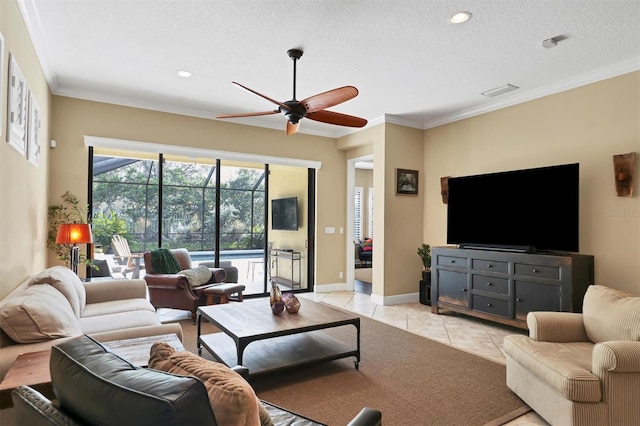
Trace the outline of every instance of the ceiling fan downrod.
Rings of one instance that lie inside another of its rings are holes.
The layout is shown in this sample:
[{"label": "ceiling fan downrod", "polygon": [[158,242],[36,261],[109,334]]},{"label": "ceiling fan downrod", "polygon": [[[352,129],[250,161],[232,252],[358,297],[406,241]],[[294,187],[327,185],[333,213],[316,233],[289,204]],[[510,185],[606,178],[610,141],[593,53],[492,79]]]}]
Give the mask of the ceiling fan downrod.
[{"label": "ceiling fan downrod", "polygon": [[296,68],[296,64],[298,59],[303,55],[303,51],[299,49],[291,49],[287,51],[288,56],[293,60],[293,96],[292,100],[297,102],[296,95],[296,80],[297,82],[296,73],[297,75]]}]

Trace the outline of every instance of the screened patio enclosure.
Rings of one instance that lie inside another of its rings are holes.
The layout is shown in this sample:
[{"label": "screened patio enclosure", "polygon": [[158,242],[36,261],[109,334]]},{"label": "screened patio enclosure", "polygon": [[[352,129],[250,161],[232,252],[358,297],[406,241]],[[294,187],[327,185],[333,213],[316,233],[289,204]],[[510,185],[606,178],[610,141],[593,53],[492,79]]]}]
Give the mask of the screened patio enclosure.
[{"label": "screened patio enclosure", "polygon": [[[96,256],[112,256],[111,239],[115,233],[127,238],[132,253],[142,253],[159,247],[187,249],[195,266],[202,261],[230,262],[238,271],[238,282],[246,285],[246,295],[267,293],[266,264],[269,258],[266,252],[267,223],[268,178],[270,169],[268,165],[215,160],[199,160],[159,155],[155,158],[129,158],[92,154],[92,178],[90,204]],[[301,276],[299,290],[308,289],[308,279]],[[299,167],[306,177],[307,170]],[[287,191],[281,187],[278,192]]]}]

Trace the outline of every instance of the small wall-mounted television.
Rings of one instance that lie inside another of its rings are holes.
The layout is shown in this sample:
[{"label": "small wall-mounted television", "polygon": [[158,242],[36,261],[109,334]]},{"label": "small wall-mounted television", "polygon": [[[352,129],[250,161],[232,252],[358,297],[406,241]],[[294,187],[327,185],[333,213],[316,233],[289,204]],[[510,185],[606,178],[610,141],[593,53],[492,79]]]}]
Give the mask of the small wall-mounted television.
[{"label": "small wall-mounted television", "polygon": [[271,203],[272,229],[275,230],[298,230],[298,208],[297,197],[289,197],[287,198],[273,199]]},{"label": "small wall-mounted television", "polygon": [[579,163],[461,177],[448,178],[447,231],[447,243],[466,248],[480,248],[515,251],[534,252],[579,252]]}]

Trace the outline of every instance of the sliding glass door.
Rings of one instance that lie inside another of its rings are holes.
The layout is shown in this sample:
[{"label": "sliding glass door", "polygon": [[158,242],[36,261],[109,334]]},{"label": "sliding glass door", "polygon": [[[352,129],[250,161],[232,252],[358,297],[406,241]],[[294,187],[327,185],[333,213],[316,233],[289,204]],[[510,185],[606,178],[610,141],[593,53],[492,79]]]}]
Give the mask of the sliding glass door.
[{"label": "sliding glass door", "polygon": [[[309,199],[311,195],[307,168],[247,163],[226,160],[202,159],[198,161],[177,156],[158,156],[158,160],[106,155],[94,155],[91,149],[92,166],[91,199],[92,223],[96,243],[95,258],[108,259],[113,266],[120,261],[110,244],[113,235],[121,235],[126,239],[133,253],[140,253],[157,248],[185,248],[189,251],[194,267],[204,260],[228,269],[230,280],[246,285],[245,295],[263,295],[269,292],[268,266],[272,266],[276,272],[275,278],[285,290],[309,290],[313,281],[308,277],[312,272],[309,244],[309,224],[313,222]],[[295,199],[295,228],[283,229],[273,223],[269,210],[275,199]]]}]

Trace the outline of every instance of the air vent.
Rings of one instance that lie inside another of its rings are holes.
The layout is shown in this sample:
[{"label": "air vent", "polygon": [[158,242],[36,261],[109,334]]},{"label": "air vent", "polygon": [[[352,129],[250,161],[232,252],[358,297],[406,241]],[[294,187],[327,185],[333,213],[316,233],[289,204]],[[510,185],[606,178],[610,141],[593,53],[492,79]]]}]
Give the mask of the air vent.
[{"label": "air vent", "polygon": [[499,87],[483,92],[482,95],[488,97],[495,97],[515,90],[519,89],[519,87],[514,85],[508,84],[507,85]]}]

